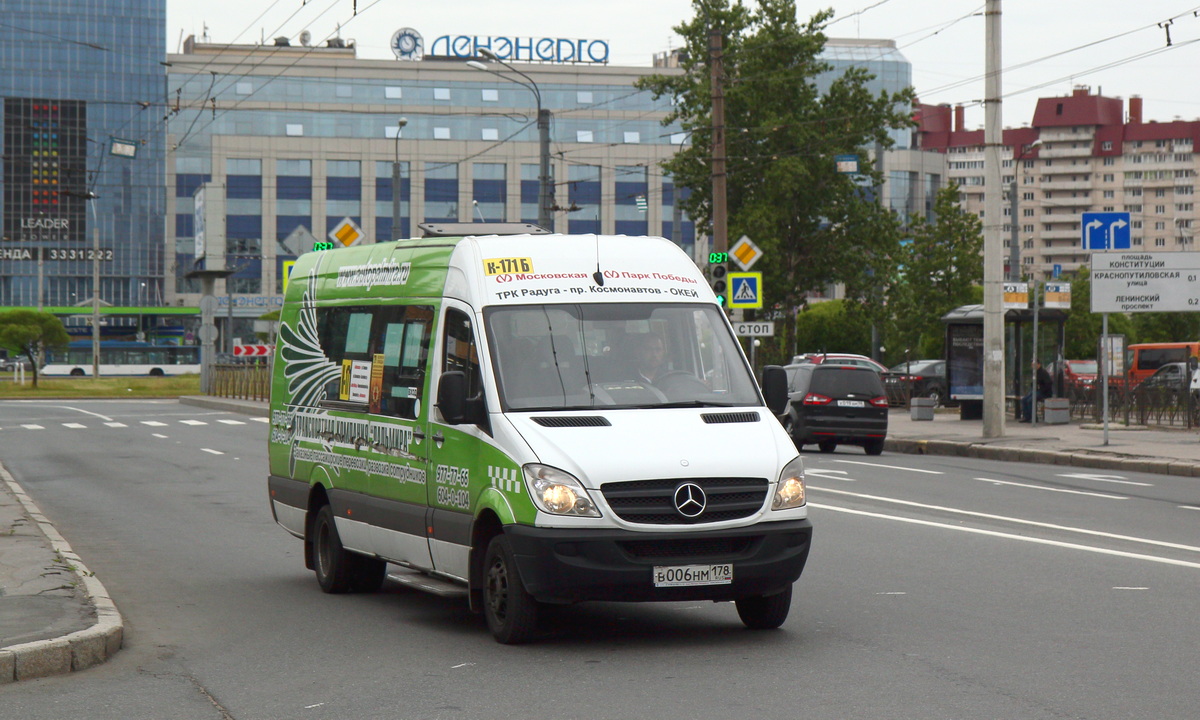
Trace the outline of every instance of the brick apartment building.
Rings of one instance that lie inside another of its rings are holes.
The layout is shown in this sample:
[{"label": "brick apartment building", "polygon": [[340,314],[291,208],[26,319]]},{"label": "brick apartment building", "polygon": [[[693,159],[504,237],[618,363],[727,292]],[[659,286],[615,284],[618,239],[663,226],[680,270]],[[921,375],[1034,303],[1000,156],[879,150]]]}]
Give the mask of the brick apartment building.
[{"label": "brick apartment building", "polygon": [[[1081,245],[1081,214],[1085,212],[1130,212],[1132,248],[1156,252],[1193,250],[1194,231],[1200,222],[1196,209],[1197,158],[1193,149],[1200,140],[1200,120],[1143,121],[1143,100],[1135,95],[1127,101],[1091,93],[1089,88],[1079,86],[1070,96],[1043,98],[1038,100],[1031,126],[1004,130],[1005,258],[1009,257],[1011,223],[1017,222],[1022,275],[1049,279],[1057,264],[1064,273],[1088,263],[1089,254]],[[960,184],[967,210],[983,215],[984,187],[984,131],[963,129],[963,107],[918,105],[917,148],[945,154],[947,180]],[[1017,191],[1017,218],[1012,218],[1009,191],[1015,175]]]}]

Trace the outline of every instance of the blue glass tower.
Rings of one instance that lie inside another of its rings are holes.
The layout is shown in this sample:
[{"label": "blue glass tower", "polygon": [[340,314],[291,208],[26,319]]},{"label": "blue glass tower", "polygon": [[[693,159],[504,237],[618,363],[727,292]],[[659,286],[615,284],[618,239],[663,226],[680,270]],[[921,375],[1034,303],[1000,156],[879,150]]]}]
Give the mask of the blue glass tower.
[{"label": "blue glass tower", "polygon": [[0,35],[0,94],[3,104],[0,192],[0,307],[64,307],[82,303],[93,296],[94,232],[99,231],[100,300],[112,306],[149,306],[162,304],[164,259],[166,94],[165,49],[165,0],[6,0]]}]

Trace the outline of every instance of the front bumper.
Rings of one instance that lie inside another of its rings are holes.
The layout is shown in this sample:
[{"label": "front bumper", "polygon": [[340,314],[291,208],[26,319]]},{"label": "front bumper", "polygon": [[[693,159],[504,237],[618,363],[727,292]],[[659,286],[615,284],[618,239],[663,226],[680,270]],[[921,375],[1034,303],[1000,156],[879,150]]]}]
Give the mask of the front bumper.
[{"label": "front bumper", "polygon": [[[768,595],[784,590],[800,577],[809,553],[812,529],[809,519],[762,523],[748,527],[696,532],[633,532],[618,530],[579,530],[511,525],[504,527],[515,551],[517,568],[528,592],[540,602],[568,603],[592,600],[637,601],[732,600],[749,596]],[[732,584],[689,587],[655,588],[652,577],[653,566],[733,563]]]}]

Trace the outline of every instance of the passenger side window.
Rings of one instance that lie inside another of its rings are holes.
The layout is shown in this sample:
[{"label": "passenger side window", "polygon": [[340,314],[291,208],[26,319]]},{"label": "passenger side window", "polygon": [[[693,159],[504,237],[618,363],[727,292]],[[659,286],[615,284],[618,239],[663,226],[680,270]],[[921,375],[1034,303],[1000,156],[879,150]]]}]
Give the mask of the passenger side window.
[{"label": "passenger side window", "polygon": [[390,305],[386,306],[322,308],[319,312],[318,321],[321,346],[328,359],[341,368],[341,377],[326,384],[326,399],[361,404],[371,413],[414,419],[418,417],[434,311],[431,306]]},{"label": "passenger side window", "polygon": [[473,336],[471,319],[464,312],[450,308],[445,315],[444,340],[443,372],[454,371],[461,371],[466,375],[467,395],[470,399],[477,396],[482,387],[477,349]]}]

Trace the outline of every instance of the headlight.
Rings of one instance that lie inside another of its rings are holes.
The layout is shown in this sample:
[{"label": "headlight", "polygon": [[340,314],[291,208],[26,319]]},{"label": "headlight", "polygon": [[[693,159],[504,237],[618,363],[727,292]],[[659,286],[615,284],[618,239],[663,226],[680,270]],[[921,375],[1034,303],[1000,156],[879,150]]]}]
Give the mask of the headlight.
[{"label": "headlight", "polygon": [[798,456],[786,465],[780,476],[772,503],[772,510],[781,510],[794,508],[806,505],[803,460]]},{"label": "headlight", "polygon": [[572,475],[556,468],[538,464],[528,464],[522,468],[534,503],[542,511],[549,514],[588,517],[600,517],[600,513],[581,483]]}]

